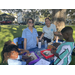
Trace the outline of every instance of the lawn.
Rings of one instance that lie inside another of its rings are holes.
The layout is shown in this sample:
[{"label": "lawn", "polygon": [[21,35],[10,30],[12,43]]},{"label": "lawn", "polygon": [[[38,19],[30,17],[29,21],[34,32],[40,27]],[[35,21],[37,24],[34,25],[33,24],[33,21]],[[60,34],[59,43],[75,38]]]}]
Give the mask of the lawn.
[{"label": "lawn", "polygon": [[[13,41],[13,39],[17,37],[21,37],[23,29],[27,27],[27,25],[0,25],[0,65],[1,65],[4,64],[2,65],[7,64],[5,63],[3,64],[2,62],[2,58],[1,54],[3,47],[4,43],[9,40]],[[38,31],[42,31],[43,25],[35,25],[35,27],[37,30]],[[71,26],[73,29],[73,36],[75,42],[75,26]],[[75,57],[75,56],[72,56],[73,60],[72,59],[71,65],[75,65],[75,59],[74,61]]]}]

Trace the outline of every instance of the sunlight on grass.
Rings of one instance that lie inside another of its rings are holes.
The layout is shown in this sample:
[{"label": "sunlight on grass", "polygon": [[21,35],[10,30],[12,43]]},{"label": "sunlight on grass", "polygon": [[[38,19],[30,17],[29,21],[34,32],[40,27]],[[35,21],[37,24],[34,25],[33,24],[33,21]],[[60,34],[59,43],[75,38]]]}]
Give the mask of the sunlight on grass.
[{"label": "sunlight on grass", "polygon": [[73,38],[75,42],[75,30],[73,30]]},{"label": "sunlight on grass", "polygon": [[25,28],[22,29],[22,30],[23,31]]},{"label": "sunlight on grass", "polygon": [[43,28],[38,28],[35,30],[39,31],[42,31]]},{"label": "sunlight on grass", "polygon": [[13,28],[11,29],[17,30],[17,28]]},{"label": "sunlight on grass", "polygon": [[16,33],[16,31],[13,31],[13,33]]}]

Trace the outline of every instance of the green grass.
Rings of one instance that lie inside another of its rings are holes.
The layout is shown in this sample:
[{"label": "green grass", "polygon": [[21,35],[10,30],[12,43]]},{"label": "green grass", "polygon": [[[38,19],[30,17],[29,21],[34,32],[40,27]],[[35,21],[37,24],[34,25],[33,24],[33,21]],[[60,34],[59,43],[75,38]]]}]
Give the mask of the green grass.
[{"label": "green grass", "polygon": [[[6,63],[3,64],[2,62],[2,58],[1,53],[5,42],[9,40],[13,41],[13,39],[17,37],[21,37],[23,29],[27,27],[27,25],[0,25],[0,65],[3,65],[8,64]],[[36,30],[38,31],[42,31],[42,29],[44,25],[35,25]],[[73,29],[73,36],[75,42],[75,26],[71,26]],[[72,63],[71,61],[71,65],[75,65],[75,59],[74,61],[75,57],[75,56],[71,56],[73,57]]]}]

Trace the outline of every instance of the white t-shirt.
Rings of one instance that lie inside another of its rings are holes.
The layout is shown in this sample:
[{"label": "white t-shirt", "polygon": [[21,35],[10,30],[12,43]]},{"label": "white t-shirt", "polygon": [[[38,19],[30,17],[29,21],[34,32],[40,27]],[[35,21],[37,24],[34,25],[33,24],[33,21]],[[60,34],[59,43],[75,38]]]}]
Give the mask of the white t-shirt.
[{"label": "white t-shirt", "polygon": [[54,32],[58,31],[56,30],[56,26],[53,24],[52,23],[50,27],[47,27],[46,24],[43,28],[44,37],[47,37],[49,39],[53,39],[54,37]]},{"label": "white t-shirt", "polygon": [[8,59],[7,61],[9,66],[10,65],[26,65],[26,62],[24,61],[19,61],[22,59],[22,55],[18,55],[18,58],[16,59]]}]

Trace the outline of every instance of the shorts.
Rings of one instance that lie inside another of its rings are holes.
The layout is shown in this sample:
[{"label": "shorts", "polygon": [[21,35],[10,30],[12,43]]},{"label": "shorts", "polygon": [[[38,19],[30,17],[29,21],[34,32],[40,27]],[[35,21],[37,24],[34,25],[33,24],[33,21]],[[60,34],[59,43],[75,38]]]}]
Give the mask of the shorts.
[{"label": "shorts", "polygon": [[44,42],[46,39],[47,43],[51,42],[51,39],[49,39],[46,37],[44,37]]}]

